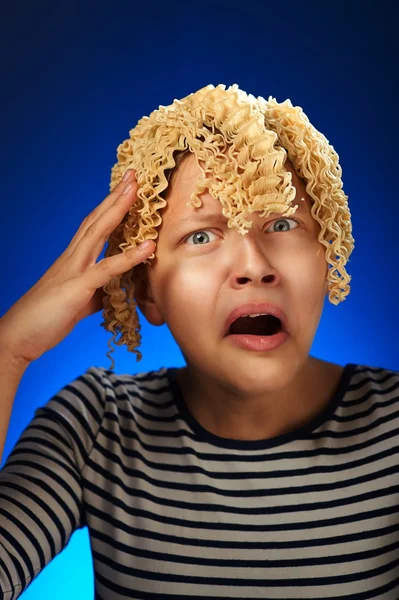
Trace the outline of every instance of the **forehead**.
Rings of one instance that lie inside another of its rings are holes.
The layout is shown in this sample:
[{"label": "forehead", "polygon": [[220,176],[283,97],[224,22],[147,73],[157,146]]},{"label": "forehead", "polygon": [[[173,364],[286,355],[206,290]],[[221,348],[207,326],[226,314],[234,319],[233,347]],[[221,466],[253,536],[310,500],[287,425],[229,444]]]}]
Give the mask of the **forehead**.
[{"label": "forehead", "polygon": [[[175,223],[178,219],[193,214],[194,209],[185,205],[189,202],[191,193],[195,191],[196,184],[202,176],[197,157],[191,152],[181,163],[177,169],[172,180],[169,185],[167,198],[168,202],[167,206],[163,209],[163,222],[168,223]],[[284,166],[287,171],[291,172],[292,176],[292,185],[296,188],[297,192],[295,199],[292,204],[292,207],[298,205],[297,214],[310,214],[310,209],[312,205],[312,198],[307,194],[304,181],[297,174],[290,160],[287,158]],[[195,211],[202,210],[204,212],[211,209],[215,209],[222,214],[222,205],[207,190],[200,196],[203,203],[202,207]],[[200,164],[204,167],[202,160]]]}]

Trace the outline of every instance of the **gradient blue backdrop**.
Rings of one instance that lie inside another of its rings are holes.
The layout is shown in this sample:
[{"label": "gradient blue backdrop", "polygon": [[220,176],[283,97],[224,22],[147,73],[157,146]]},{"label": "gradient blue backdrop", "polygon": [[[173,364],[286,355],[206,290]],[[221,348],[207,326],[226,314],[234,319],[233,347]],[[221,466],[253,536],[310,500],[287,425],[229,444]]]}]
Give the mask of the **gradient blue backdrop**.
[{"label": "gradient blue backdrop", "polygon": [[[1,232],[0,241],[2,284],[0,316],[37,281],[65,249],[82,221],[108,193],[111,166],[116,162],[116,148],[141,117],[208,84],[236,84],[250,94],[287,99],[302,107],[314,126],[324,133],[339,155],[343,173],[344,191],[349,197],[356,246],[347,268],[352,277],[352,290],[346,301],[336,308],[327,301],[311,354],[341,364],[353,362],[399,370],[397,313],[398,237],[399,218],[396,153],[398,147],[397,106],[397,37],[393,1],[279,2],[242,2],[209,0],[197,2],[148,2],[26,2],[3,8],[0,34],[1,64]],[[34,412],[66,384],[92,365],[110,367],[106,356],[108,335],[100,325],[100,313],[83,320],[63,342],[31,365],[23,376],[14,405],[3,459],[3,463]],[[91,553],[87,529],[76,531],[66,549],[51,562],[21,597],[25,600],[87,600],[94,595]],[[185,360],[166,326],[151,327],[141,316],[143,361],[136,363],[134,355],[121,348],[115,350],[116,372],[139,372],[166,366],[182,366]]]}]

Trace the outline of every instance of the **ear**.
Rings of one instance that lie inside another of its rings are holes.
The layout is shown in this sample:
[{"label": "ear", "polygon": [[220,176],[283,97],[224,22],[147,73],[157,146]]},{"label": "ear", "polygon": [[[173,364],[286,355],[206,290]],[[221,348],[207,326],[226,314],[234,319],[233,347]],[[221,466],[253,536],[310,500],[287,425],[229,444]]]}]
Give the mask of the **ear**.
[{"label": "ear", "polygon": [[134,297],[139,308],[149,323],[155,326],[159,326],[165,323],[163,316],[160,312],[153,297],[150,280],[148,273],[148,265],[141,263],[135,267],[133,273],[133,279],[135,287]]}]

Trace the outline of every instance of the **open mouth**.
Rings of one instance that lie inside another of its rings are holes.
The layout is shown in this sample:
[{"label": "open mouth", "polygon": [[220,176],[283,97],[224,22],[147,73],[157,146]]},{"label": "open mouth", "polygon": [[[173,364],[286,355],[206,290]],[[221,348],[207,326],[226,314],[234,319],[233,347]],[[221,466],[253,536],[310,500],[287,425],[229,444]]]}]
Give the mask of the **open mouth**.
[{"label": "open mouth", "polygon": [[272,315],[262,315],[251,317],[248,316],[240,317],[232,323],[227,334],[225,335],[236,334],[242,334],[264,336],[271,336],[276,334],[283,330],[282,324],[279,318]]}]

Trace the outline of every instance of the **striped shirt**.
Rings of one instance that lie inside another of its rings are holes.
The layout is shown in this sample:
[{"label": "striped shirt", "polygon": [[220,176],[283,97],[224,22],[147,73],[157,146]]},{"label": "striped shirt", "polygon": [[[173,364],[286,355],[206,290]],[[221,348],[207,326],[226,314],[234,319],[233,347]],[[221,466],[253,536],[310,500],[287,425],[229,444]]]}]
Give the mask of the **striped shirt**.
[{"label": "striped shirt", "polygon": [[136,374],[117,374],[102,367],[90,367],[34,413],[0,472],[0,587],[4,600],[15,600],[48,563],[64,549],[74,531],[87,525],[93,561],[96,600],[217,598],[234,599],[362,599],[397,600],[399,596],[399,372],[347,363],[328,407],[308,425],[271,439],[256,441],[227,440],[206,431],[187,409],[176,379],[176,367]]}]

